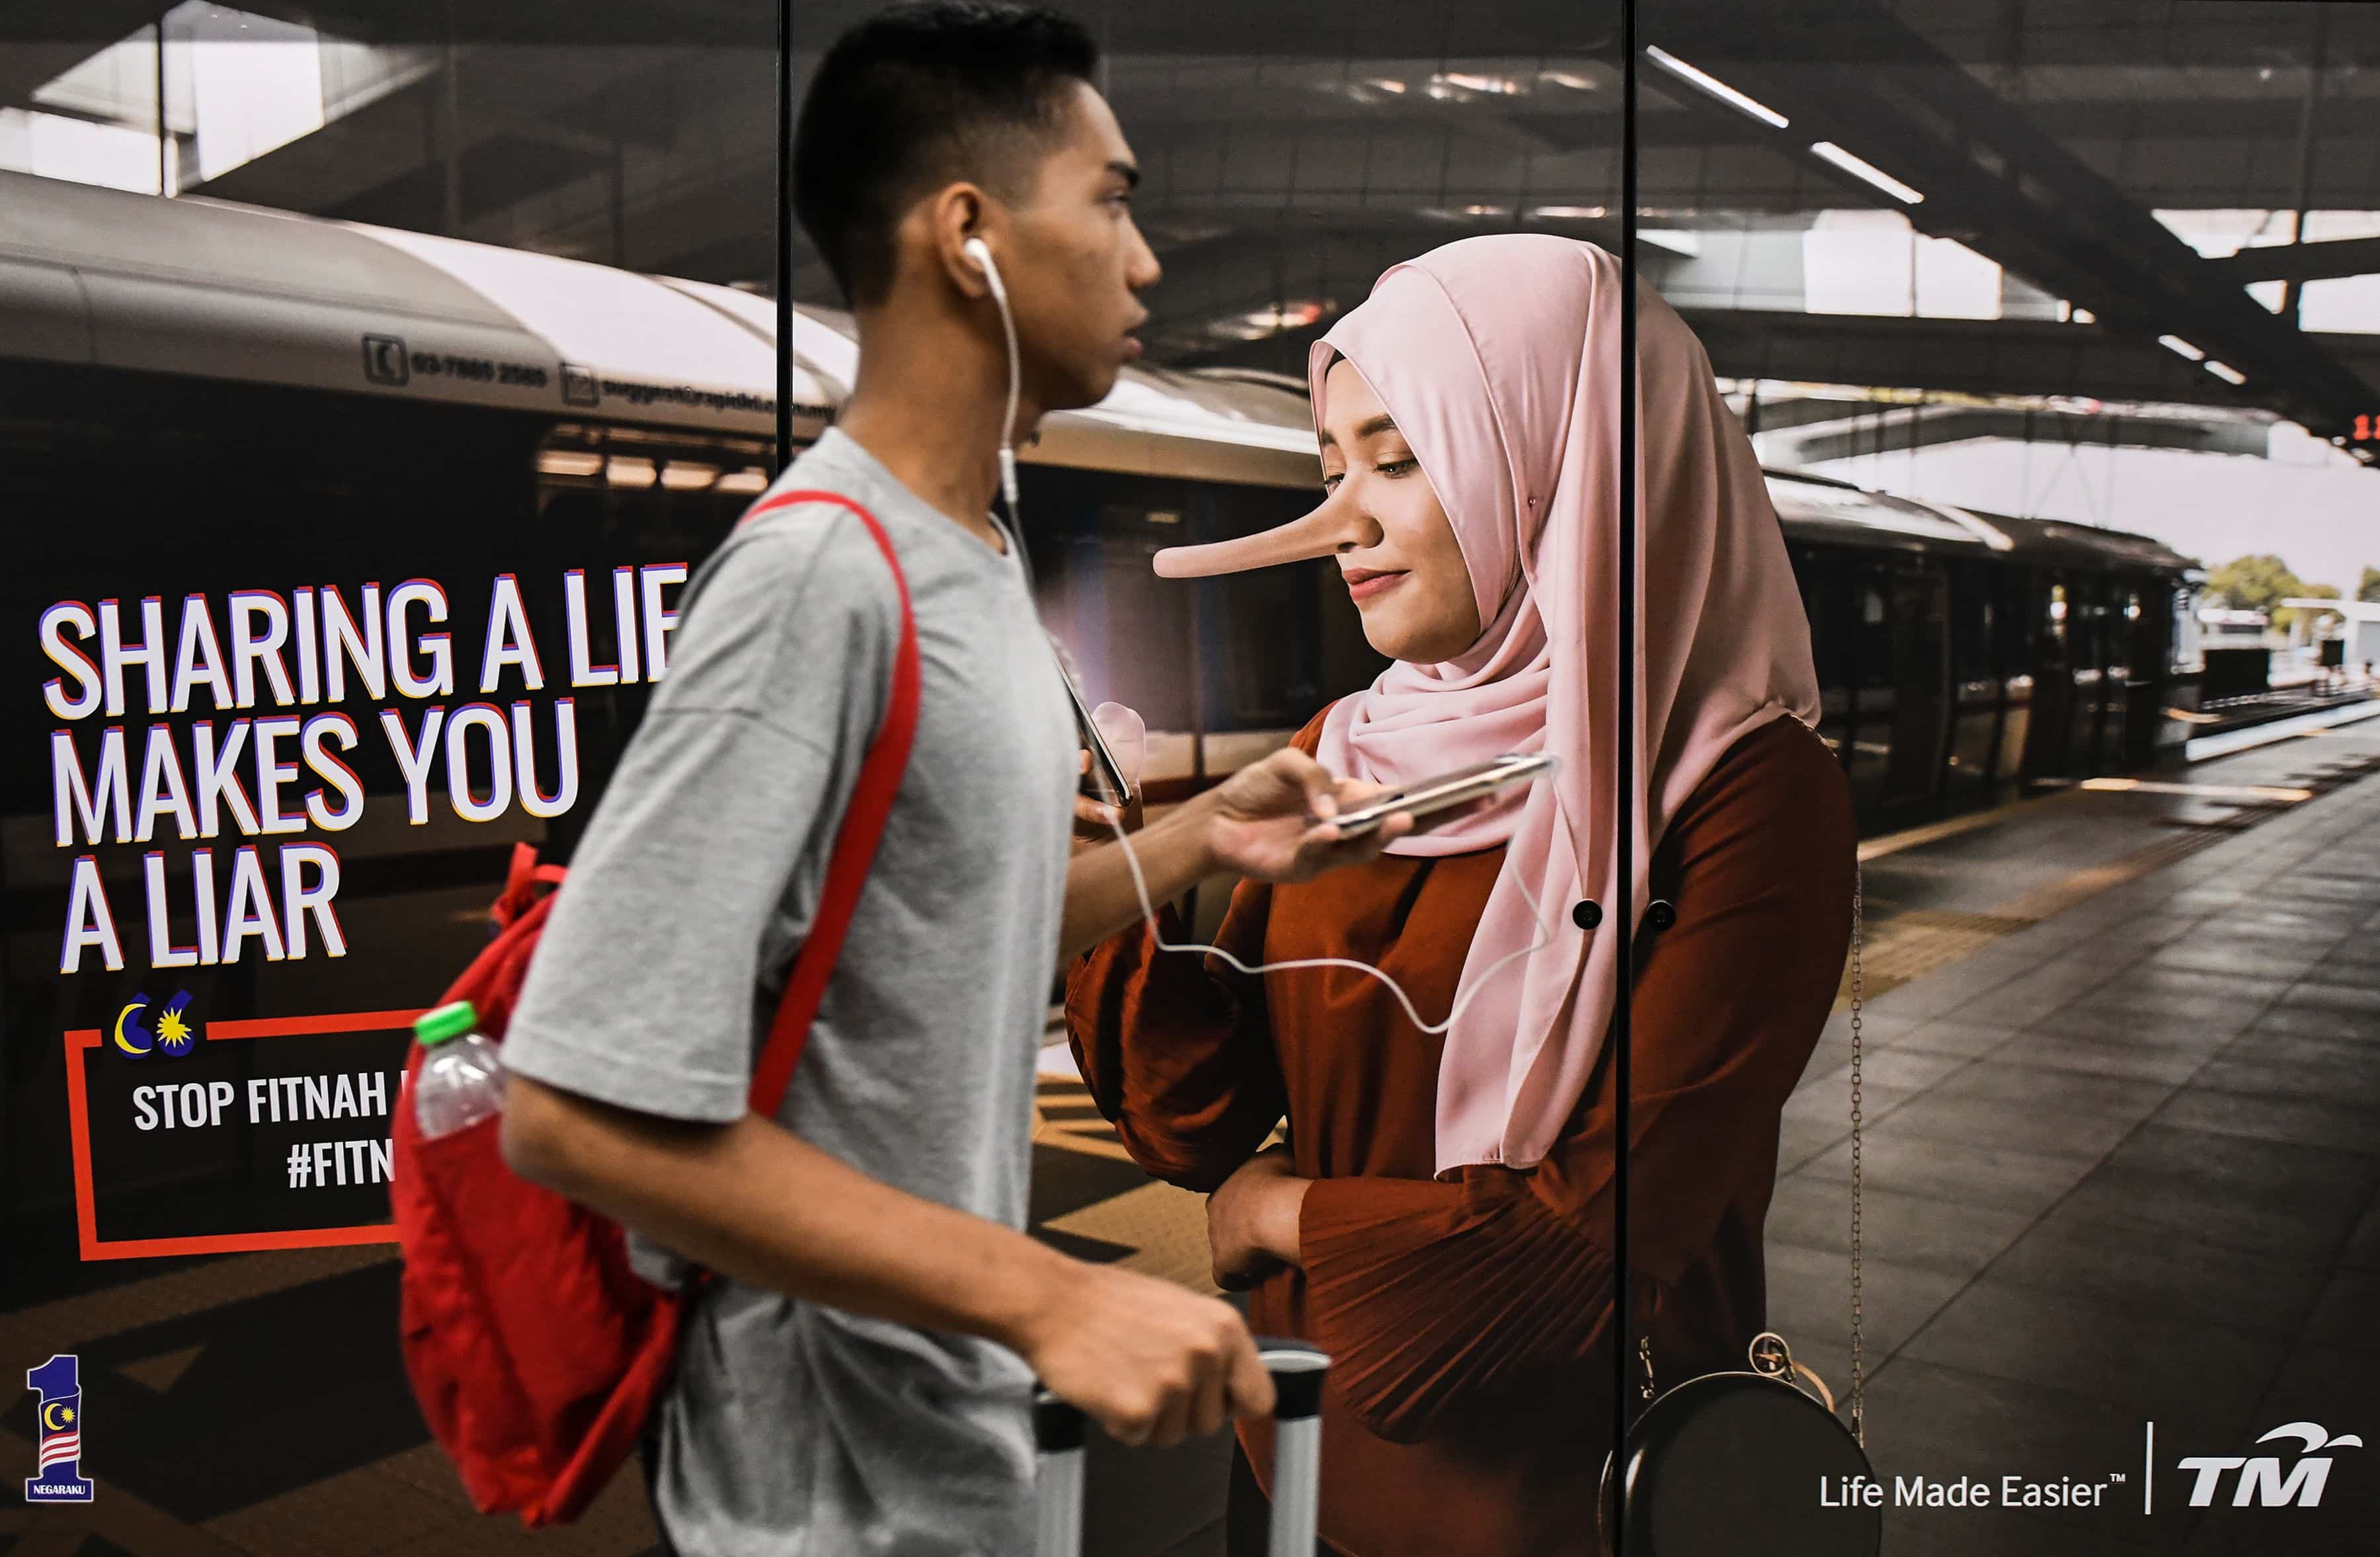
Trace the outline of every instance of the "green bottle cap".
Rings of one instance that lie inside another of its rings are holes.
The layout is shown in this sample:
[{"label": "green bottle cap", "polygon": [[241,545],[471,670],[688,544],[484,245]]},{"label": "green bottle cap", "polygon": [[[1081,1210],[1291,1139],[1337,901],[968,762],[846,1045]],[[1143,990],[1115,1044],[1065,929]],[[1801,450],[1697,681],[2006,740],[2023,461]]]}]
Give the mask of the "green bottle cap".
[{"label": "green bottle cap", "polygon": [[414,1026],[419,1041],[425,1046],[434,1046],[472,1031],[479,1022],[476,1011],[470,1001],[458,1001],[429,1011],[416,1019]]}]

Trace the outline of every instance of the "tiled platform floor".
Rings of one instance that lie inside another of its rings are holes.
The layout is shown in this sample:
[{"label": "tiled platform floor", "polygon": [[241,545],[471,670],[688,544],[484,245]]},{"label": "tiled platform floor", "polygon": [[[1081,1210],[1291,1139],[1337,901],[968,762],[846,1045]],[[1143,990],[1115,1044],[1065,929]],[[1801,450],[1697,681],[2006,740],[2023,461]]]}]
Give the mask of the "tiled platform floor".
[{"label": "tiled platform floor", "polygon": [[[2181,1456],[2278,1454],[2285,1477],[2300,1457],[2294,1442],[2252,1447],[2270,1429],[2302,1420],[2380,1443],[2380,783],[2339,786],[1890,991],[1870,1004],[1864,1057],[1864,1296],[1871,1455],[1884,1475],[2114,1481],[2095,1512],[1902,1511],[1890,1519],[1887,1551],[1934,1557],[2253,1553],[2285,1557],[2380,1550],[2380,1460],[2370,1448],[2338,1448],[2319,1508],[2234,1507],[2235,1473],[2207,1508],[2192,1508]],[[1769,1228],[1772,1320],[1840,1390],[1848,1378],[1848,1023],[1840,1015],[1791,1108]],[[2380,731],[2366,726],[2203,766],[2185,783],[2297,784],[2380,756]],[[2155,1478],[2144,1488],[2146,1424],[2155,1422]]]}]

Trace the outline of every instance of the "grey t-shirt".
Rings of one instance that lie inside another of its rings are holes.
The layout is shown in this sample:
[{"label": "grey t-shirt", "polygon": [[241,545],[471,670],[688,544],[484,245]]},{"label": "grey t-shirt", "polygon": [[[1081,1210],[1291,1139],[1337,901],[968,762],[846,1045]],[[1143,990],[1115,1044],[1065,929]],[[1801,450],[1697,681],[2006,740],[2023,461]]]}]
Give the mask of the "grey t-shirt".
[{"label": "grey t-shirt", "polygon": [[[502,1051],[510,1069],[557,1088],[650,1114],[727,1123],[745,1113],[750,1075],[794,954],[807,932],[843,813],[887,698],[900,618],[891,573],[858,517],[836,506],[805,503],[740,527],[691,582],[663,680],[577,851]],[[1016,555],[997,553],[914,496],[856,443],[832,431],[781,478],[777,490],[830,489],[868,505],[891,535],[913,594],[923,701],[912,755],[832,979],[779,1120],[808,1141],[894,1187],[1017,1228],[1026,1217],[1035,1056],[1056,955],[1077,752],[1070,708]],[[669,1532],[689,1557],[1006,1554],[1029,1550],[1032,1458],[1026,1364],[993,1344],[859,1317],[724,1281],[707,1291],[682,1343],[679,1379],[664,1407],[657,1496]],[[662,1275],[668,1259],[640,1248],[639,1268]]]}]

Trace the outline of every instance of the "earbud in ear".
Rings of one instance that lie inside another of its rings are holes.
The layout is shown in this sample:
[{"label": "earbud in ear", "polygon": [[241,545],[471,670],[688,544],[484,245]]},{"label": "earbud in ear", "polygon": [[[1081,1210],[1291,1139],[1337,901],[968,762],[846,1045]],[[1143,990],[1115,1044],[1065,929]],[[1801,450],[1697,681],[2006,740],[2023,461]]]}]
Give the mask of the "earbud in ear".
[{"label": "earbud in ear", "polygon": [[966,239],[962,247],[964,252],[973,259],[982,272],[995,300],[1005,314],[1007,301],[1002,277],[987,243],[979,237]]}]

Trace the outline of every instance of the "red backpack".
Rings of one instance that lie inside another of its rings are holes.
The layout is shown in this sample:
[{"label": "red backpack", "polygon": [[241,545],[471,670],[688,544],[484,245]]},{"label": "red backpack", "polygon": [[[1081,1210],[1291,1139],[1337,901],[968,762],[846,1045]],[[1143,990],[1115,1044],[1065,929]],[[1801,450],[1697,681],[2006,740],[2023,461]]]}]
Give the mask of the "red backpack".
[{"label": "red backpack", "polygon": [[[392,1124],[394,1218],[403,1253],[400,1346],[422,1413],[480,1513],[514,1511],[531,1527],[575,1519],[624,1466],[671,1381],[683,1314],[706,1274],[684,1293],[654,1286],[632,1271],[621,1225],[513,1174],[504,1162],[496,1120],[424,1142],[410,1102],[424,1049],[415,1046]],[[906,581],[885,531],[865,507],[833,493],[802,490],[764,501],[746,517],[804,501],[837,505],[860,517],[892,571],[903,619],[888,705],[862,767],[828,865],[815,921],[796,957],[750,1085],[749,1106],[763,1117],[775,1117],[825,990],[908,759],[918,711],[918,651]],[[441,999],[472,1001],[484,1036],[500,1042],[553,902],[564,869],[537,863],[533,847],[522,844],[493,908],[497,936]]]}]

